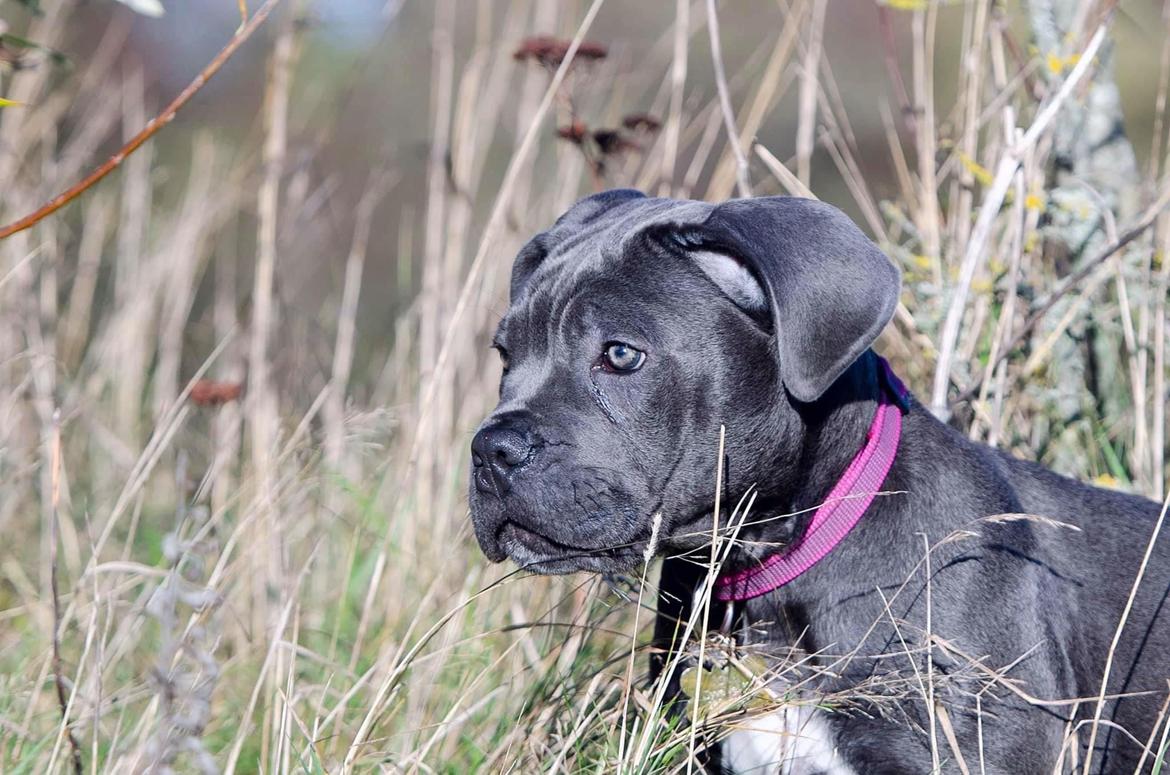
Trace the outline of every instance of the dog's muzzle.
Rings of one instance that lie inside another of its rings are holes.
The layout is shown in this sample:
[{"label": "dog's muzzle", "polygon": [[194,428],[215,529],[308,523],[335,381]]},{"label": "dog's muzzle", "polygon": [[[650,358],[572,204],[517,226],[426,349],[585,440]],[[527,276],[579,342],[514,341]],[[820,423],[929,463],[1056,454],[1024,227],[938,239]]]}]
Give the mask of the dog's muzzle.
[{"label": "dog's muzzle", "polygon": [[547,441],[532,413],[520,410],[508,410],[490,416],[473,437],[469,504],[475,536],[485,556],[496,563],[508,558],[537,573],[566,573],[581,570],[605,571],[630,564],[642,554],[634,545],[644,524],[618,470],[584,463],[573,455],[573,443]]}]

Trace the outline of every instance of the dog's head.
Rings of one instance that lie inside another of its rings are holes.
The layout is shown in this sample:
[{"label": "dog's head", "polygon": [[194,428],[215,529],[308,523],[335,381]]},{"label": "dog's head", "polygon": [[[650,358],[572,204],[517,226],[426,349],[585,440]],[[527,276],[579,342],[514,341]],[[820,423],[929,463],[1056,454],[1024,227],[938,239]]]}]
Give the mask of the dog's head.
[{"label": "dog's head", "polygon": [[660,547],[695,546],[710,528],[720,425],[726,426],[726,495],[735,497],[752,486],[782,487],[802,444],[801,407],[817,401],[876,338],[896,308],[899,271],[840,210],[812,200],[777,197],[733,201],[722,204],[647,198],[636,191],[616,190],[583,199],[521,250],[513,267],[510,305],[493,342],[504,363],[499,405],[482,424],[473,440],[470,503],[477,540],[493,562],[508,557],[536,572],[609,571],[632,567],[646,551],[656,513],[662,516],[658,536]]}]

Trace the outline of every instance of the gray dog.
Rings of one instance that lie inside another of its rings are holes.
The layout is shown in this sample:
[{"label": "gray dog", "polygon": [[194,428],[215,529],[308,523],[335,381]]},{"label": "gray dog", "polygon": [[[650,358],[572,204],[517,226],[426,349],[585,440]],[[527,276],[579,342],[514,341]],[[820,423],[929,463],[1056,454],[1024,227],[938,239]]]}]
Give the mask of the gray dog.
[{"label": "gray dog", "polygon": [[1040,774],[1091,757],[1091,771],[1121,773],[1154,763],[1161,730],[1155,730],[1170,674],[1170,541],[1157,542],[1112,660],[1100,724],[1091,732],[1113,639],[1160,511],[1153,501],[1093,488],[971,441],[936,419],[908,395],[870,347],[892,316],[899,296],[900,273],[842,212],[816,201],[774,197],[714,204],[651,198],[619,189],[585,198],[521,250],[512,273],[510,306],[494,340],[505,365],[498,406],[473,437],[470,501],[476,537],[489,560],[512,560],[535,573],[616,572],[637,567],[652,543],[664,557],[652,673],[661,673],[705,575],[711,540],[720,426],[725,426],[723,513],[752,491],[757,498],[722,566],[709,620],[726,623],[739,645],[796,660],[808,671],[792,709],[745,722],[710,753],[712,770],[796,773],[925,773],[937,769]]}]

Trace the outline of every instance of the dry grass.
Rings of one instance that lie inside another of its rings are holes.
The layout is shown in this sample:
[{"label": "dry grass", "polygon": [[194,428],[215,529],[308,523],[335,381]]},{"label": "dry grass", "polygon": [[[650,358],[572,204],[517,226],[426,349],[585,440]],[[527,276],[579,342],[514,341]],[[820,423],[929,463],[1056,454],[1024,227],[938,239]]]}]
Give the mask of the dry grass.
[{"label": "dry grass", "polygon": [[[603,0],[560,22],[552,4],[480,3],[471,50],[463,50],[464,4],[439,0],[432,25],[428,182],[418,209],[389,209],[399,170],[380,157],[352,202],[291,149],[305,129],[289,123],[302,28],[284,16],[272,45],[263,127],[237,156],[196,131],[180,175],[156,178],[152,143],[70,209],[0,243],[0,752],[3,772],[128,771],[677,772],[692,768],[692,753],[754,694],[775,704],[816,679],[808,655],[794,654],[762,674],[744,654],[728,656],[750,689],[688,730],[664,713],[661,689],[644,683],[655,571],[624,579],[532,578],[484,562],[470,535],[464,495],[468,434],[491,404],[498,375],[486,338],[504,304],[514,250],[593,185],[622,185],[716,200],[733,192],[816,194],[817,170],[841,182],[848,206],[906,274],[906,295],[881,348],[921,396],[972,394],[952,411],[972,436],[1078,475],[1162,497],[1167,477],[1166,420],[1170,220],[1151,205],[1165,203],[1164,116],[1170,46],[1163,45],[1155,145],[1132,212],[1098,211],[1100,238],[1056,259],[1054,222],[1069,214],[1049,194],[1053,110],[1080,98],[1093,57],[1068,58],[1100,42],[1093,19],[1061,55],[1076,65],[1050,68],[1041,54],[1029,57],[997,7],[978,2],[947,10],[961,22],[966,65],[955,104],[934,104],[938,3],[883,9],[886,20],[910,31],[911,50],[890,52],[911,70],[913,110],[889,104],[886,145],[896,186],[878,196],[833,73],[823,0],[781,0],[774,41],[711,93],[687,82],[713,65],[704,50],[716,4],[679,1],[677,20],[650,49],[574,63]],[[0,209],[9,222],[79,179],[108,140],[134,134],[147,117],[142,76],[100,54],[59,85],[44,66],[2,77],[3,94],[30,106],[0,112]],[[929,631],[901,631],[906,677],[817,702],[843,707],[935,693],[948,681],[1012,687],[1003,667],[971,663],[959,676],[919,675],[924,653],[955,648]],[[358,344],[371,222],[399,223],[395,273],[414,293],[393,328]],[[591,127],[637,110],[664,117],[664,127],[602,165],[553,131],[583,115]],[[795,151],[754,144],[763,117],[783,103],[802,112]],[[572,42],[547,68],[512,59],[518,40],[555,29]],[[977,772],[980,751],[958,751],[943,706],[928,730],[936,755]],[[338,290],[305,306],[303,286],[324,251],[345,267]],[[28,35],[50,45],[60,37],[70,2],[50,2]],[[325,214],[330,208],[357,212],[341,241]],[[1148,746],[1160,767],[1170,729],[1162,718]],[[817,655],[829,671],[856,655]],[[733,529],[751,503],[739,503],[727,523]],[[727,643],[697,641],[715,654]]]}]

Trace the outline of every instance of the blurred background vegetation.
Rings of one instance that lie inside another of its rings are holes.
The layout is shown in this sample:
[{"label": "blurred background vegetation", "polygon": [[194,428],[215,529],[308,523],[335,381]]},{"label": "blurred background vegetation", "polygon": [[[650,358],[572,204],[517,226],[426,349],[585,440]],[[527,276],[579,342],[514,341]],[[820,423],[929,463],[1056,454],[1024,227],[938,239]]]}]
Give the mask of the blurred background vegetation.
[{"label": "blurred background vegetation", "polygon": [[[539,0],[288,0],[160,134],[65,210],[0,243],[0,630],[0,770],[263,771],[669,770],[686,764],[686,750],[641,681],[653,572],[643,579],[528,579],[485,564],[468,532],[464,495],[466,445],[499,380],[487,337],[507,301],[506,277],[516,248],[580,196],[610,185],[718,201],[736,194],[736,165],[718,104],[705,2],[603,2]],[[815,194],[852,214],[907,274],[904,304],[881,346],[925,403],[941,370],[946,415],[966,432],[1077,476],[1162,497],[1166,473],[1166,222],[1148,209],[1165,185],[1166,10],[1156,2],[1094,3],[1049,46],[1035,36],[1037,7],[1056,5],[904,0],[734,0],[718,7],[723,59],[753,194]],[[0,108],[0,214],[6,223],[31,212],[105,160],[192,80],[242,24],[237,3],[165,1],[161,17],[109,0],[0,0],[0,95],[18,104]],[[1087,132],[1077,111],[1116,84],[1134,171],[1116,186],[1087,173],[1060,134]],[[990,207],[989,234],[972,250],[972,227],[1012,144],[1071,75],[1101,18],[1111,36],[1053,124],[1019,159],[1006,195]],[[538,63],[532,36],[552,35],[562,51],[586,20],[585,45],[552,91],[558,56]],[[937,369],[947,316],[958,315],[952,364]],[[1100,258],[1131,225],[1143,223],[1139,239]],[[970,294],[955,294],[970,255]]]}]

